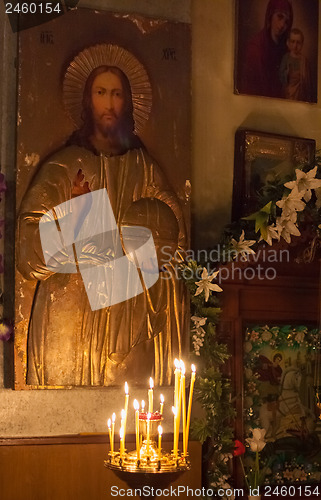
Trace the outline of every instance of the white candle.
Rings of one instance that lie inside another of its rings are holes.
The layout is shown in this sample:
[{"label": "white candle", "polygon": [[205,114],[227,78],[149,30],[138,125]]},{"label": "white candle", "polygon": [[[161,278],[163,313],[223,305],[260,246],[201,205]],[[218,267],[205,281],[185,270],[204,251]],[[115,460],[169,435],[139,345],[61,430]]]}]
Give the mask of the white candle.
[{"label": "white candle", "polygon": [[150,389],[148,391],[149,409],[149,413],[153,413],[153,391],[154,383],[152,377],[150,377]]},{"label": "white candle", "polygon": [[186,429],[186,444],[185,448],[187,454],[188,446],[189,431],[191,414],[192,401],[193,391],[195,380],[196,374],[196,370],[195,365],[191,364],[192,373],[191,377],[190,388],[189,399],[187,416]]}]

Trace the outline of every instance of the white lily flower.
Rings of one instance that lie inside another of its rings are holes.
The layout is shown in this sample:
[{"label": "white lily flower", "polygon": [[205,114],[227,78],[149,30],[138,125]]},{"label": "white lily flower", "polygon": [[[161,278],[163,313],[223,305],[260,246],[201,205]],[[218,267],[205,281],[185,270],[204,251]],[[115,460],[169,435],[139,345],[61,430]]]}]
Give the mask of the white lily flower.
[{"label": "white lily flower", "polygon": [[267,226],[266,231],[266,236],[267,237],[263,238],[262,234],[259,240],[260,241],[264,240],[265,241],[271,246],[272,244],[272,240],[275,239],[280,240],[279,227],[274,224],[272,225]]},{"label": "white lily flower", "polygon": [[304,210],[305,206],[306,206],[304,202],[302,200],[302,196],[299,192],[297,187],[294,187],[289,195],[285,196],[280,200],[276,202],[276,205],[282,209],[282,213],[284,217],[288,217],[292,215],[293,211],[295,211],[295,212]]},{"label": "white lily flower", "polygon": [[250,254],[255,254],[255,252],[253,249],[249,248],[256,243],[256,240],[245,240],[245,233],[243,229],[240,237],[238,242],[233,238],[231,239],[231,243],[233,247],[233,249],[236,253],[236,255],[239,254],[243,257],[245,258]]},{"label": "white lily flower", "polygon": [[306,173],[299,169],[295,169],[296,175],[296,180],[285,183],[284,186],[292,190],[296,188],[306,202],[310,201],[312,194],[312,189],[316,189],[321,187],[321,179],[316,179],[315,176],[317,172],[317,166]]},{"label": "white lily flower", "polygon": [[246,440],[250,446],[252,452],[259,452],[265,447],[266,443],[267,442],[263,439],[265,438],[266,430],[264,429],[254,428],[256,429],[249,429],[252,433],[252,438],[246,438]]},{"label": "white lily flower", "polygon": [[207,320],[207,317],[202,317],[192,316],[191,319],[193,321],[195,328],[196,329],[197,329],[202,326],[204,326]]},{"label": "white lily flower", "polygon": [[202,276],[200,281],[194,283],[197,285],[197,289],[194,295],[195,296],[199,295],[200,294],[204,291],[205,296],[205,300],[208,301],[210,293],[210,292],[214,291],[219,292],[223,291],[222,288],[215,284],[211,283],[214,278],[218,275],[219,271],[215,272],[208,276],[208,272],[206,268],[203,268]]},{"label": "white lily flower", "polygon": [[296,236],[300,236],[301,234],[297,226],[291,219],[292,218],[284,218],[280,217],[282,218],[277,219],[277,226],[279,230],[280,237],[284,238],[284,239],[287,243],[291,243],[291,235]]}]

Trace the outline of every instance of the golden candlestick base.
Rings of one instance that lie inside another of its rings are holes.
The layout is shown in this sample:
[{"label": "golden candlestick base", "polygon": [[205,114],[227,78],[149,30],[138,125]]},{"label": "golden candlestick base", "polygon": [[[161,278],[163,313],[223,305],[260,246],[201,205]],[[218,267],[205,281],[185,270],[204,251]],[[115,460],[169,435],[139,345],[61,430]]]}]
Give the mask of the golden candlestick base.
[{"label": "golden candlestick base", "polygon": [[166,453],[162,452],[160,456],[155,443],[151,442],[149,445],[149,450],[147,455],[147,442],[143,441],[140,451],[140,458],[138,461],[136,450],[131,452],[123,453],[121,457],[119,452],[109,453],[109,458],[104,463],[106,467],[114,470],[118,470],[130,472],[146,473],[181,471],[185,471],[190,469],[190,463],[187,458],[178,454],[176,458],[173,453]]},{"label": "golden candlestick base", "polygon": [[191,468],[190,461],[181,455],[175,457],[173,453],[162,453],[159,458],[158,450],[153,442],[149,444],[149,455],[147,455],[147,444],[144,440],[141,447],[141,458],[137,461],[137,454],[136,450],[128,453],[123,453],[121,458],[119,453],[109,453],[109,457],[104,463],[105,467],[113,470],[120,479],[126,482],[131,489],[141,488],[145,485],[157,489],[163,489],[167,487],[183,473]]}]

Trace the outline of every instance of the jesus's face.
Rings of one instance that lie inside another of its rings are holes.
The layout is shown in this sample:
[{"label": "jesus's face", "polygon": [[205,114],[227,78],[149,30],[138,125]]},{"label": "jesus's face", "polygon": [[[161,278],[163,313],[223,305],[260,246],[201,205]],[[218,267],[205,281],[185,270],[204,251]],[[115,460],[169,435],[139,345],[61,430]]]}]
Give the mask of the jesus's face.
[{"label": "jesus's face", "polygon": [[303,44],[303,42],[302,35],[298,33],[290,33],[290,36],[287,42],[287,45],[290,52],[292,56],[297,58],[301,55]]},{"label": "jesus's face", "polygon": [[106,136],[116,131],[124,112],[125,104],[124,90],[120,78],[115,74],[109,71],[100,74],[95,79],[92,85],[91,94],[92,111],[95,130]]}]

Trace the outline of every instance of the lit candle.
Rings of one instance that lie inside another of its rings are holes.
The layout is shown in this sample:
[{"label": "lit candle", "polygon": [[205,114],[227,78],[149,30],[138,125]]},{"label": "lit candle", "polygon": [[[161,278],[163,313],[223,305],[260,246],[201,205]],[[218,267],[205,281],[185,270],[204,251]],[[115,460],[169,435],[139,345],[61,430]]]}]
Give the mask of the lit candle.
[{"label": "lit candle", "polygon": [[124,457],[123,456],[124,450],[124,440],[123,427],[121,427],[120,430],[120,458]]},{"label": "lit candle", "polygon": [[194,384],[195,383],[196,371],[195,365],[192,364],[191,367],[192,371],[191,378],[190,386],[189,399],[187,416],[186,429],[186,452],[187,454],[188,447],[188,443],[189,431],[191,414],[192,400]]},{"label": "lit candle", "polygon": [[179,389],[178,400],[177,408],[176,421],[176,450],[178,450],[179,434],[180,430],[180,426],[181,408],[182,399],[181,382],[181,378],[182,380],[181,374],[181,370],[180,373],[178,388]]},{"label": "lit candle", "polygon": [[151,415],[150,411],[147,415],[147,436],[146,451],[148,457],[149,455],[149,449],[150,433],[150,421]]},{"label": "lit candle", "polygon": [[179,363],[178,359],[175,359],[174,362],[175,369],[174,373],[175,377],[174,396],[174,405],[177,409],[178,399],[178,384],[180,371],[179,368]]},{"label": "lit candle", "polygon": [[173,447],[173,452],[175,459],[177,456],[177,443],[176,439],[177,427],[177,410],[175,406],[172,406],[172,410],[174,417],[174,430]]},{"label": "lit candle", "polygon": [[160,462],[161,459],[161,443],[162,431],[162,427],[160,424],[158,427],[158,458]]},{"label": "lit candle", "polygon": [[186,404],[185,383],[185,366],[183,362],[181,362],[181,374],[182,372],[181,379],[181,392],[182,408],[182,412],[183,432],[183,456],[186,456]]},{"label": "lit candle", "polygon": [[141,412],[144,413],[145,407],[145,402],[143,399],[141,402]]},{"label": "lit candle", "polygon": [[112,443],[111,447],[112,449],[112,453],[114,450],[114,433],[115,425],[116,415],[114,412],[112,415],[112,427],[111,431],[112,437]]},{"label": "lit candle", "polygon": [[126,433],[127,417],[128,412],[129,394],[128,384],[126,381],[125,383],[125,404],[124,409],[125,415],[123,420],[124,420],[123,424],[124,430],[124,440],[125,438]]},{"label": "lit candle", "polygon": [[153,391],[154,383],[152,377],[150,377],[150,389],[148,391],[149,409],[149,413],[153,413]]},{"label": "lit candle", "polygon": [[134,402],[135,416],[135,421],[136,439],[136,446],[137,456],[137,460],[140,460],[140,445],[139,426],[139,404],[137,400],[135,398]]},{"label": "lit candle", "polygon": [[108,419],[107,425],[108,425],[109,436],[110,444],[110,450],[112,454],[113,452],[113,442],[112,438],[111,423],[111,419]]},{"label": "lit candle", "polygon": [[164,397],[162,393],[160,396],[160,413],[162,416],[163,412],[164,402]]},{"label": "lit candle", "polygon": [[124,409],[122,409],[121,412],[121,425],[123,437],[123,444],[125,450],[125,442],[126,424],[126,413]]}]

